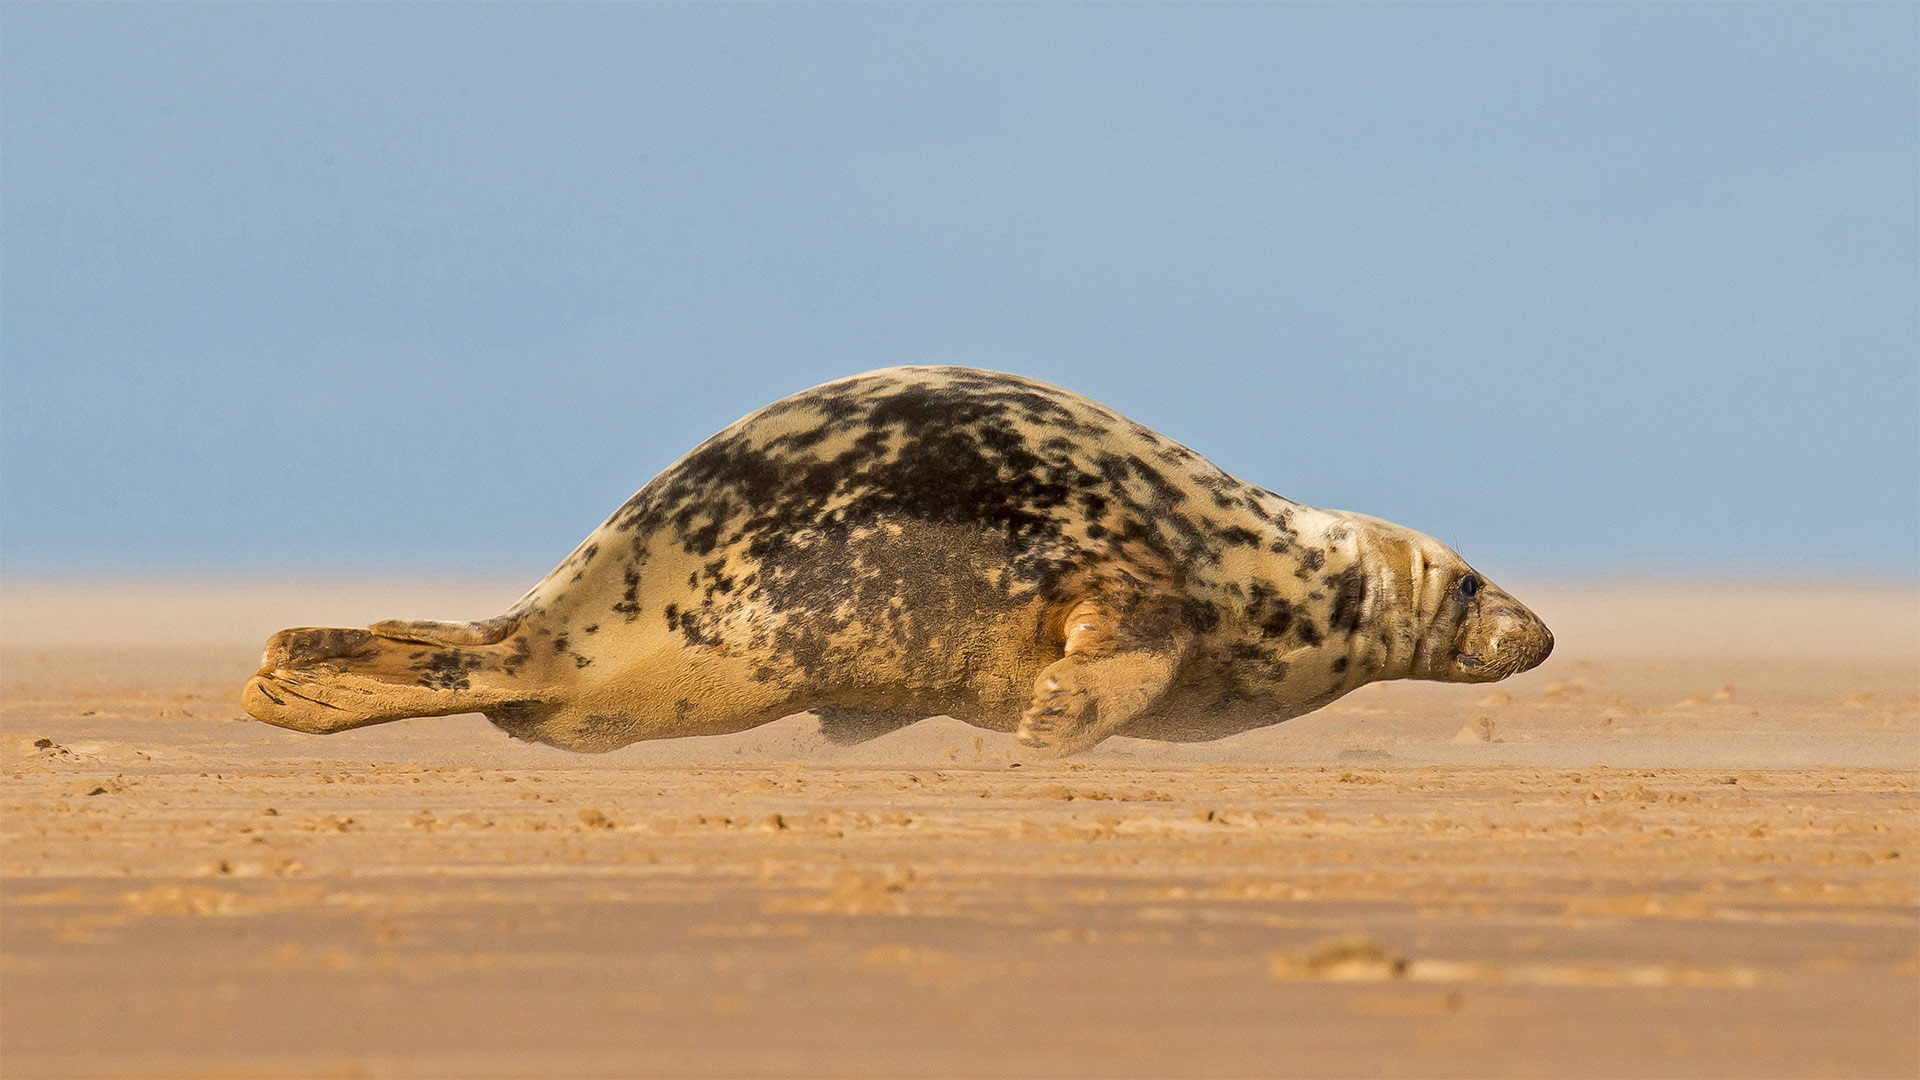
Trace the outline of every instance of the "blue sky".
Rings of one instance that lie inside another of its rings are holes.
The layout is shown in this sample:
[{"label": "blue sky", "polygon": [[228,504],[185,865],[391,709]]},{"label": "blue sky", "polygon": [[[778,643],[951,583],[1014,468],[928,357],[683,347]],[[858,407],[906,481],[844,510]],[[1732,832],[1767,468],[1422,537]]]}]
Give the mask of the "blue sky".
[{"label": "blue sky", "polygon": [[1438,5],[6,5],[0,8],[0,571],[10,574],[540,575],[651,475],[725,423],[787,393],[856,371],[903,363],[963,363],[1027,373],[1087,393],[1295,500],[1382,515],[1450,541],[1490,575],[1920,577],[1920,6],[1910,4]]}]

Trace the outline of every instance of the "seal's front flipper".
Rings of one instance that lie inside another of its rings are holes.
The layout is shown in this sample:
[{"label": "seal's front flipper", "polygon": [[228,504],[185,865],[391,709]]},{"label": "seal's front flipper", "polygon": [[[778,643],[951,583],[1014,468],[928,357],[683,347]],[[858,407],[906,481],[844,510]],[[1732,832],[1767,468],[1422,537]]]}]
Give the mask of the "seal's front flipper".
[{"label": "seal's front flipper", "polygon": [[473,627],[465,633],[454,631],[429,641],[416,629],[403,638],[380,632],[394,623],[382,623],[374,629],[298,628],[281,631],[268,641],[260,668],[242,692],[242,704],[249,714],[265,722],[309,733],[330,733],[409,717],[445,715],[485,710],[528,698],[515,673],[527,653],[509,640],[513,627],[496,636],[491,624],[396,624],[405,627]]},{"label": "seal's front flipper", "polygon": [[1166,692],[1192,644],[1193,636],[1171,605],[1135,600],[1122,606],[1088,599],[1070,611],[1065,627],[1065,656],[1044,668],[1036,681],[1031,703],[1022,716],[1015,738],[1023,745],[1061,756],[1077,753],[1097,744],[1152,707]]}]

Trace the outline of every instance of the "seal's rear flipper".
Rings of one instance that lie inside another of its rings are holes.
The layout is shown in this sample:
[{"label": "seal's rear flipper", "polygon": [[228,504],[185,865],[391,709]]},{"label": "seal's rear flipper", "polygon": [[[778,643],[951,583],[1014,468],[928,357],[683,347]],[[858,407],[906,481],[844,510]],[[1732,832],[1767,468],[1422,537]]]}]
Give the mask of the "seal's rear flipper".
[{"label": "seal's rear flipper", "polygon": [[367,630],[339,628],[295,628],[280,632],[268,641],[261,667],[242,692],[242,705],[252,716],[268,723],[310,733],[329,733],[405,718],[484,711],[527,698],[514,673],[525,652],[505,643],[515,629],[514,620],[490,620],[481,624],[385,622]]},{"label": "seal's rear flipper", "polygon": [[421,620],[385,620],[373,624],[369,629],[373,634],[400,641],[450,646],[495,645],[509,637],[518,626],[520,620],[511,616],[500,616],[492,619],[476,622],[464,622]]}]

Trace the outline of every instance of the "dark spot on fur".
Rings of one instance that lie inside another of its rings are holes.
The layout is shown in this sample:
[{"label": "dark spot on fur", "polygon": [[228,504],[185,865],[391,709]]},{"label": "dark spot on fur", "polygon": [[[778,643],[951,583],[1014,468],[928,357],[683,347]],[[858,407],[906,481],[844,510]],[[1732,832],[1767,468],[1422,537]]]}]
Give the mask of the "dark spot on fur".
[{"label": "dark spot on fur", "polygon": [[621,601],[612,604],[612,610],[624,616],[627,623],[638,619],[640,612],[638,594],[640,583],[640,575],[637,569],[629,568],[623,574],[624,589]]},{"label": "dark spot on fur", "polygon": [[447,650],[431,653],[424,662],[414,664],[411,669],[422,674],[417,681],[421,685],[442,690],[465,690],[470,688],[469,672],[478,669],[483,661],[479,656],[456,650]]},{"label": "dark spot on fur", "polygon": [[532,655],[528,639],[524,636],[518,636],[513,639],[511,651],[502,661],[502,667],[505,674],[511,677],[517,675],[518,670]]},{"label": "dark spot on fur", "polygon": [[1182,605],[1182,617],[1187,626],[1198,633],[1207,633],[1217,628],[1221,620],[1220,612],[1215,604],[1196,598],[1187,598]]},{"label": "dark spot on fur", "polygon": [[821,442],[825,441],[835,430],[831,424],[822,424],[804,432],[791,433],[778,440],[784,444],[784,448],[796,452],[808,451]]},{"label": "dark spot on fur", "polygon": [[529,701],[507,703],[488,710],[485,714],[490,721],[518,740],[535,742],[544,741],[539,738],[540,731],[559,706]]},{"label": "dark spot on fur", "polygon": [[1365,577],[1357,567],[1350,567],[1336,575],[1330,575],[1325,582],[1334,589],[1333,598],[1329,620],[1329,631],[1352,633],[1358,629],[1362,621],[1367,584]]},{"label": "dark spot on fur", "polygon": [[684,542],[684,549],[689,553],[703,556],[710,553],[719,542],[721,527],[720,521],[714,520],[699,529],[689,532]]}]

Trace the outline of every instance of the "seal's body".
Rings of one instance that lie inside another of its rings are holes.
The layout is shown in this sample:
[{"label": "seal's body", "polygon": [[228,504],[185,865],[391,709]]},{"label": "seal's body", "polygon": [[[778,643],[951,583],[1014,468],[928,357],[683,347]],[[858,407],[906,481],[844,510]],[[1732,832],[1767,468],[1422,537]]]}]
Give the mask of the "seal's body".
[{"label": "seal's body", "polygon": [[480,623],[382,622],[366,630],[296,629],[276,634],[243,697],[248,712],[270,723],[319,734],[407,717],[479,711],[513,735],[569,749],[602,752],[642,739],[739,731],[800,711],[815,712],[829,736],[855,742],[937,713],[1009,732],[1031,747],[1072,754],[1117,733],[1186,741],[1216,738],[1301,715],[1373,680],[1492,681],[1538,665],[1552,648],[1545,625],[1434,539],[1374,518],[1303,506],[1229,476],[1193,452],[1080,396],[1020,377],[962,368],[893,368],[819,386],[757,411],[701,445],[646,485],[506,614]]}]

